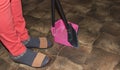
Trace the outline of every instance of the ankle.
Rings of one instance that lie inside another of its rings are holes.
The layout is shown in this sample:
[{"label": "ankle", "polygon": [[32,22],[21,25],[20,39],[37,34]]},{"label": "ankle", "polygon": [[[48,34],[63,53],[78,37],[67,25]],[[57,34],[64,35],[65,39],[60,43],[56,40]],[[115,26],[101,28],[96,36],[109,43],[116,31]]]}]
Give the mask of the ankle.
[{"label": "ankle", "polygon": [[23,56],[25,56],[23,55],[27,52],[27,48],[23,53],[17,56],[10,55],[10,56],[14,61],[14,59],[18,59]]},{"label": "ankle", "polygon": [[29,37],[27,40],[21,42],[25,45],[27,45],[29,43],[30,39]]}]

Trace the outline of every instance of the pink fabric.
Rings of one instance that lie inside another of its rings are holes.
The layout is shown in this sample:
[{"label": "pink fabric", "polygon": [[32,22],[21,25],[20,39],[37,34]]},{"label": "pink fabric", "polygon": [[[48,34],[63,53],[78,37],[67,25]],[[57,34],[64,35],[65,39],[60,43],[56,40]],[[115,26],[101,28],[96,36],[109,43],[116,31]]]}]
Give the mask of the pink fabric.
[{"label": "pink fabric", "polygon": [[[71,47],[73,47],[68,41],[68,37],[66,28],[65,27],[64,23],[61,19],[59,20],[55,23],[55,27],[52,27],[51,30],[52,34],[54,37],[54,41],[61,44]],[[78,30],[78,25],[77,25],[73,23],[69,22],[73,27],[77,33]]]},{"label": "pink fabric", "polygon": [[21,2],[21,0],[11,0],[11,3],[10,0],[0,0],[0,39],[3,43],[5,46],[13,56],[17,56],[23,53],[26,49],[26,47],[20,42],[29,38],[27,30],[25,28],[25,23],[24,19],[22,15]]}]

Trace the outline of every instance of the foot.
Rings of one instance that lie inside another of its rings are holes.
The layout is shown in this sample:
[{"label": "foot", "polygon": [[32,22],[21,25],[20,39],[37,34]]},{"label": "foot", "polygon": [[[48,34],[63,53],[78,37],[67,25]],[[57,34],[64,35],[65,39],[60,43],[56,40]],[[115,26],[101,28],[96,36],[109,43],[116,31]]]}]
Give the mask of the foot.
[{"label": "foot", "polygon": [[23,42],[27,48],[43,48],[43,49],[52,47],[52,42],[46,38],[45,37],[37,38],[32,38],[32,37],[28,40]]},{"label": "foot", "polygon": [[29,49],[27,49],[26,52],[19,56],[15,57],[12,56],[12,59],[16,62],[20,63],[34,67],[43,67],[47,65],[50,61],[50,58],[47,56],[41,53],[37,53],[32,51]]}]

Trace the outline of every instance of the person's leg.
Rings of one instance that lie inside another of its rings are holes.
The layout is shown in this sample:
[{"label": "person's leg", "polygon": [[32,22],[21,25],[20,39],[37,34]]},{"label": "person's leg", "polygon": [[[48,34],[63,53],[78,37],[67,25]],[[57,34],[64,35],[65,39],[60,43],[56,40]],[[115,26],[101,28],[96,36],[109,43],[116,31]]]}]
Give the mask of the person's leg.
[{"label": "person's leg", "polygon": [[21,43],[20,42],[19,44],[20,40],[18,37],[14,28],[12,17],[11,12],[10,2],[9,1],[11,0],[0,0],[0,39],[4,44],[6,47],[10,52],[13,56],[17,56],[23,53],[26,49],[26,47],[23,47],[25,46]]},{"label": "person's leg", "polygon": [[14,23],[16,31],[22,42],[29,48],[46,48],[51,47],[52,43],[46,38],[45,37],[43,38],[35,38],[29,37],[27,30],[25,27],[26,23],[23,16],[22,11],[21,0],[11,0],[12,13],[13,15]]},{"label": "person's leg", "polygon": [[11,6],[13,18],[16,31],[21,40],[22,41],[27,40],[29,37],[27,29],[24,27],[26,27],[26,23],[24,18],[23,15],[22,11],[21,0],[11,0]]},{"label": "person's leg", "polygon": [[0,39],[5,46],[5,47],[10,53],[12,57],[12,59],[20,63],[22,63],[30,66],[37,67],[41,67],[47,64],[49,61],[50,60],[49,57],[48,57],[45,55],[41,53],[37,53],[30,50],[25,47],[21,42],[21,41],[16,32],[15,27],[13,23],[14,23],[13,20],[11,10],[10,0],[0,0]]}]

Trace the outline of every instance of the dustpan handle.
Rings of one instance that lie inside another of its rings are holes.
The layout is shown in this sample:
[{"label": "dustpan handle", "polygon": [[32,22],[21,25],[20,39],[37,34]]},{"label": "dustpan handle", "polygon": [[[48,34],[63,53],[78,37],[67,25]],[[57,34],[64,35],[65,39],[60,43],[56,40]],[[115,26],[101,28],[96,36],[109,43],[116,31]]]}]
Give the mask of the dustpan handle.
[{"label": "dustpan handle", "polygon": [[57,6],[57,10],[60,16],[64,23],[67,30],[70,28],[68,27],[69,25],[66,18],[61,4],[59,0],[51,0],[52,4],[51,2],[52,12],[52,25],[54,28],[55,18],[55,6]]},{"label": "dustpan handle", "polygon": [[55,3],[57,7],[57,10],[60,16],[64,23],[67,30],[70,28],[68,27],[69,25],[66,18],[61,4],[59,0],[55,0]]},{"label": "dustpan handle", "polygon": [[52,19],[52,27],[56,26],[55,25],[55,0],[51,0],[51,11],[52,17],[51,15]]}]

